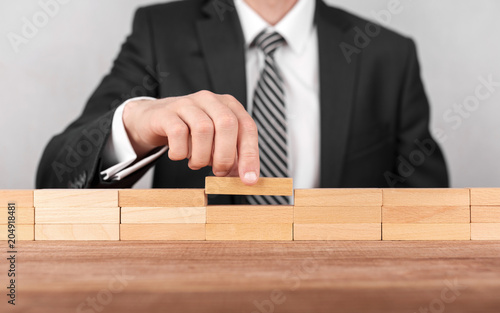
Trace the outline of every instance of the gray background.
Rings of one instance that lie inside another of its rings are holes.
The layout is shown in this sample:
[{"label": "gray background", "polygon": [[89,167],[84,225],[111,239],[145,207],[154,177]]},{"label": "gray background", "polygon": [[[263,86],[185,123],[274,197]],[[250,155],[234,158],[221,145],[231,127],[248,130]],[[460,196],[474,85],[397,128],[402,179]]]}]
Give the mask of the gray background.
[{"label": "gray background", "polygon": [[[104,75],[108,72],[121,44],[130,30],[134,11],[139,6],[157,2],[146,0],[82,1],[74,0],[60,5],[59,11],[42,24],[35,36],[19,46],[17,53],[8,39],[9,33],[21,34],[25,18],[32,20],[42,9],[38,0],[3,1],[0,8],[0,189],[33,189],[37,165],[44,147],[51,137],[60,131],[79,114],[88,98]],[[500,186],[500,129],[498,121],[500,114],[500,88],[496,87],[489,97],[474,103],[475,89],[482,84],[478,78],[492,76],[493,80],[500,81],[500,18],[500,2],[493,0],[421,0],[417,1],[401,0],[400,5],[389,21],[385,19],[382,24],[414,39],[417,43],[422,69],[422,75],[432,106],[432,131],[438,134],[438,140],[444,149],[450,170],[453,187]],[[334,0],[328,2],[368,18],[381,21],[374,13],[386,10],[394,0],[372,0],[366,1]],[[472,104],[462,117],[449,111],[465,102]],[[139,187],[148,187],[152,177],[148,176],[139,183]]]}]

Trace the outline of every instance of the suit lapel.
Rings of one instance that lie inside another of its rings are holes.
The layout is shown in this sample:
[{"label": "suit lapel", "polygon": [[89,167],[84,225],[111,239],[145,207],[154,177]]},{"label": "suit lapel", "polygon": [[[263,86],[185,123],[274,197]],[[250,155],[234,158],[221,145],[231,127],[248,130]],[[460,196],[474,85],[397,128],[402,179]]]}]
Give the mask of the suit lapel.
[{"label": "suit lapel", "polygon": [[316,20],[318,33],[320,74],[321,131],[321,174],[320,185],[324,188],[340,187],[342,171],[346,156],[346,150],[349,134],[352,106],[357,68],[357,57],[353,54],[352,61],[348,63],[339,46],[343,42],[352,43],[353,35],[347,31],[349,23],[341,11],[328,7],[321,1],[317,1],[316,12]]},{"label": "suit lapel", "polygon": [[[238,16],[232,2],[226,1],[215,0],[209,1],[203,9],[205,17],[197,22],[197,29],[199,38],[213,88],[213,92],[220,94],[228,94],[232,95],[246,107],[246,85],[244,40]],[[224,6],[219,5],[223,2]]]}]

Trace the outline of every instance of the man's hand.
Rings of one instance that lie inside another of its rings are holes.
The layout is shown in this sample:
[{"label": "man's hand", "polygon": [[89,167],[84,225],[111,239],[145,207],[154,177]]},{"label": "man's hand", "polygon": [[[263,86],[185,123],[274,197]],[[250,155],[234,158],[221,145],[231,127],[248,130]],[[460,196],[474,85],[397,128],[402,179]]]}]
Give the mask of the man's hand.
[{"label": "man's hand", "polygon": [[197,170],[207,166],[212,166],[214,174],[218,176],[239,176],[244,184],[251,185],[257,182],[260,170],[257,127],[254,121],[239,102],[233,97],[229,95],[219,95],[206,91],[201,91],[187,96],[131,102],[126,105],[123,115],[123,121],[130,140],[138,156],[142,157],[154,148],[165,145],[169,146],[169,158],[175,161],[189,158],[189,168]]}]

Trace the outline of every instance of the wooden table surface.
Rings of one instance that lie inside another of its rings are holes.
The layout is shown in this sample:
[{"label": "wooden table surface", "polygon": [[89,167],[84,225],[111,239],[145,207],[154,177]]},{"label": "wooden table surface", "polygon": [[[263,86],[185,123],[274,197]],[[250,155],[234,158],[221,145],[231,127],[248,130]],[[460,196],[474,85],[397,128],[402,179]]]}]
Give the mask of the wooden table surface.
[{"label": "wooden table surface", "polygon": [[17,265],[17,306],[8,306],[5,294],[7,279],[6,253],[7,245],[5,241],[0,241],[2,247],[0,281],[2,286],[0,312],[198,312],[248,312],[315,312],[399,312],[500,312],[500,242],[367,242],[340,241],[324,242],[28,242],[18,244]]}]

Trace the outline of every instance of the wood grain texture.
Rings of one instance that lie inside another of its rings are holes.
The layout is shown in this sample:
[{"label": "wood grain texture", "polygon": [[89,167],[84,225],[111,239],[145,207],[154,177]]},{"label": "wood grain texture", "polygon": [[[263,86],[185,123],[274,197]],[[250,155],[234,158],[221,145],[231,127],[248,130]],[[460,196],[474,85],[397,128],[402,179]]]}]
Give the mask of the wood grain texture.
[{"label": "wood grain texture", "polygon": [[348,223],[352,224],[361,223],[381,223],[381,207],[367,207],[358,206],[354,207],[294,207],[294,223],[301,224],[306,224],[317,223],[321,224],[336,223]]},{"label": "wood grain texture", "polygon": [[277,205],[272,205],[268,206],[264,205],[224,205],[220,206],[207,206],[207,223],[220,224],[260,224],[285,223],[290,224],[294,222],[294,210],[293,206]]},{"label": "wood grain texture", "polygon": [[144,190],[134,189],[123,189],[119,191],[119,206],[122,207],[203,207],[207,205],[207,199],[204,189],[148,189]]},{"label": "wood grain texture", "polygon": [[488,205],[496,206],[500,206],[500,188],[471,188],[470,192],[471,200],[471,206],[484,206]]},{"label": "wood grain texture", "polygon": [[240,177],[206,177],[205,186],[205,190],[206,194],[235,195],[265,195],[288,196],[293,196],[293,179],[289,178],[260,178],[256,184],[252,186],[248,186],[242,183]]},{"label": "wood grain texture", "polygon": [[471,206],[471,223],[500,223],[500,205],[498,206]]},{"label": "wood grain texture", "polygon": [[35,224],[35,240],[65,240],[63,241],[72,240],[84,241],[107,240],[116,241],[120,239],[119,236],[119,224]]},{"label": "wood grain texture", "polygon": [[500,223],[472,223],[471,226],[471,240],[500,240]]},{"label": "wood grain texture", "polygon": [[121,224],[128,224],[150,223],[157,224],[165,223],[176,224],[193,224],[206,223],[207,207],[173,207],[169,208],[165,207],[151,207],[147,208],[135,207],[121,207]]},{"label": "wood grain texture", "polygon": [[383,240],[471,240],[471,233],[470,224],[398,224],[384,223],[382,226],[382,236]]},{"label": "wood grain texture", "polygon": [[0,209],[7,208],[9,203],[15,203],[17,208],[29,208],[34,207],[33,190],[0,190]]},{"label": "wood grain texture", "polygon": [[[16,219],[16,224],[34,225],[34,209],[33,207],[29,208],[18,208],[16,207],[15,215]],[[3,224],[8,224],[8,219],[9,215],[7,207],[3,208],[4,207],[0,208],[0,225]]]},{"label": "wood grain texture", "polygon": [[103,208],[118,207],[118,190],[108,189],[43,189],[43,190],[34,190],[34,206],[37,207],[49,208],[53,207],[60,208],[68,207],[89,208]]},{"label": "wood grain texture", "polygon": [[207,224],[206,240],[225,241],[239,240],[274,241],[278,240],[285,241],[292,240],[292,224],[280,223],[282,224]]},{"label": "wood grain texture", "polygon": [[[229,241],[219,242],[179,242],[167,241],[113,242],[46,241],[42,242],[22,242],[18,256],[20,280],[15,310],[4,301],[0,303],[0,312],[38,312],[63,313],[74,312],[83,304],[82,312],[98,312],[85,302],[88,297],[107,300],[105,296],[106,290],[120,290],[112,295],[112,300],[105,307],[96,301],[103,313],[117,312],[122,313],[153,312],[186,313],[242,313],[261,312],[255,304],[269,303],[274,290],[282,291],[286,301],[274,305],[274,313],[334,313],[413,313],[422,311],[452,313],[498,313],[500,304],[500,241],[494,241],[347,241],[313,241],[261,242]],[[7,249],[0,249],[1,266],[6,265]],[[455,300],[438,307],[443,292],[445,298]],[[456,286],[457,297],[450,291],[449,286]],[[272,312],[266,306],[262,312]]]},{"label": "wood grain texture", "polygon": [[347,241],[354,240],[381,240],[381,223],[358,223],[354,224],[344,223],[339,224],[294,224],[294,240],[298,241],[307,240],[343,240]]},{"label": "wood grain texture", "polygon": [[190,241],[205,240],[205,236],[206,224],[121,224],[120,229],[120,238],[122,241],[141,240],[162,240],[185,241]]},{"label": "wood grain texture", "polygon": [[[18,225],[17,223],[15,230],[16,240],[27,241],[32,241],[35,239],[34,236],[34,225]],[[8,236],[9,234],[8,229],[9,229],[7,225],[0,225],[0,240],[9,240]],[[7,248],[7,244],[6,243],[5,248]]]},{"label": "wood grain texture", "polygon": [[333,206],[343,207],[348,206],[352,207],[375,206],[382,207],[382,193],[381,189],[328,189],[295,189],[295,206],[308,207],[335,207]]},{"label": "wood grain texture", "polygon": [[470,202],[469,189],[464,188],[460,189],[455,189],[435,188],[433,189],[383,189],[383,206],[394,207],[406,206],[413,207],[440,206],[469,206]]},{"label": "wood grain texture", "polygon": [[40,224],[120,224],[120,208],[116,207],[87,208],[79,207],[46,208],[36,207],[35,210],[35,223]]},{"label": "wood grain texture", "polygon": [[467,206],[459,206],[455,207],[447,206],[410,207],[398,207],[382,206],[382,223],[426,223],[428,224],[439,223],[445,224],[450,223],[470,223],[470,208]]}]

